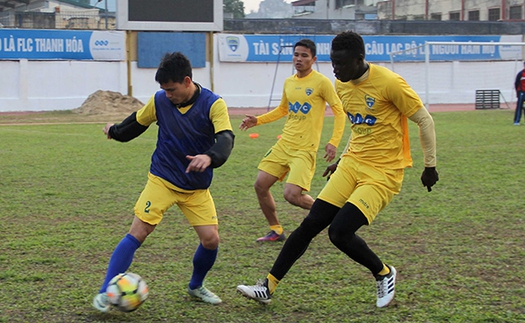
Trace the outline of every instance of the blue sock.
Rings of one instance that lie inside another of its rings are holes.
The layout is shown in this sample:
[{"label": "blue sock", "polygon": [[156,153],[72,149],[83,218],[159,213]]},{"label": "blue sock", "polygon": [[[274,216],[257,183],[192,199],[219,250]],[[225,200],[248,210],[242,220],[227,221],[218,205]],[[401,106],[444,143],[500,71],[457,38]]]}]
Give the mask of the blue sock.
[{"label": "blue sock", "polygon": [[203,247],[200,243],[194,255],[193,262],[194,269],[193,270],[193,274],[189,284],[189,289],[195,289],[203,285],[204,278],[208,272],[212,267],[217,257],[218,248],[214,250],[210,250]]},{"label": "blue sock", "polygon": [[105,279],[103,284],[100,290],[100,294],[106,292],[107,286],[112,278],[118,274],[126,272],[130,266],[133,260],[135,251],[139,248],[141,244],[135,237],[128,233],[120,242],[115,249],[110,259]]}]

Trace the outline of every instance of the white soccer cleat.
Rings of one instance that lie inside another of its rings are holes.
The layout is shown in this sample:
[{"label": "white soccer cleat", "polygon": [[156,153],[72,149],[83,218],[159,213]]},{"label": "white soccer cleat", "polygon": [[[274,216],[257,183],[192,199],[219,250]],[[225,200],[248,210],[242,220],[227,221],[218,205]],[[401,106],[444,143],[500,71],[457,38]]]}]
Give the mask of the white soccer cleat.
[{"label": "white soccer cleat", "polygon": [[377,294],[377,301],[376,305],[380,308],[388,306],[394,298],[395,293],[396,269],[392,266],[386,265],[390,268],[390,273],[385,276],[376,276]]},{"label": "white soccer cleat", "polygon": [[94,297],[93,302],[93,307],[99,311],[105,313],[109,311],[110,309],[110,304],[108,296],[106,293],[99,293]]},{"label": "white soccer cleat", "polygon": [[237,291],[243,295],[243,296],[256,301],[262,304],[266,305],[271,302],[271,296],[268,289],[266,280],[260,281],[255,285],[250,286],[242,285],[237,285]]},{"label": "white soccer cleat", "polygon": [[188,288],[187,293],[191,296],[195,298],[197,298],[203,301],[204,302],[209,303],[215,305],[222,303],[222,300],[215,294],[203,286],[202,286],[192,290]]}]

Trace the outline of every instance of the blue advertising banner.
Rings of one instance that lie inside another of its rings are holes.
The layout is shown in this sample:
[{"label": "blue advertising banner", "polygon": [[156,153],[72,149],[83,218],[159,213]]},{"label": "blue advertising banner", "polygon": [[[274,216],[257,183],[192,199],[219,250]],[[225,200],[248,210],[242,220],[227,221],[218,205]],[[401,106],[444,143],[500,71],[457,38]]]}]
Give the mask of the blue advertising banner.
[{"label": "blue advertising banner", "polygon": [[125,34],[121,31],[84,31],[62,30],[29,30],[7,29],[0,29],[0,60],[18,59],[41,60],[125,60]]},{"label": "blue advertising banner", "polygon": [[[266,62],[291,61],[293,56],[293,46],[300,38],[309,38],[317,44],[317,58],[319,62],[329,62],[331,43],[334,36],[320,35],[305,36],[289,35],[251,35],[219,34],[218,38],[219,56],[220,61],[241,62]],[[371,62],[385,62],[390,61],[390,53],[396,53],[395,61],[425,61],[425,42],[521,42],[521,35],[508,36],[363,36],[365,44],[366,59]],[[457,60],[505,60],[522,59],[522,46],[456,45],[452,43],[443,45],[429,45],[430,59],[446,61]]]}]

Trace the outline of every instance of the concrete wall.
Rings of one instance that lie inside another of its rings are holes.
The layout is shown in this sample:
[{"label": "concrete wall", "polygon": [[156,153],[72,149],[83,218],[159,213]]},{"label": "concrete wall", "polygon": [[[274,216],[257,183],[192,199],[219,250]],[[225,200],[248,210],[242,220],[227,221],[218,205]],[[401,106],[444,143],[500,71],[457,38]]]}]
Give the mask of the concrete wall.
[{"label": "concrete wall", "polygon": [[[88,96],[98,90],[109,90],[128,94],[128,70],[126,62],[74,61],[0,61],[0,111],[41,111],[74,109],[81,106]],[[525,35],[525,22],[492,22],[386,21],[263,19],[224,20],[225,32],[246,34],[255,33],[264,34],[290,32],[305,25],[319,34],[335,34],[345,30],[352,30],[365,35]],[[281,62],[277,69],[275,63],[237,63],[219,62],[217,49],[214,45],[212,59],[208,57],[205,68],[194,69],[194,79],[206,87],[211,88],[224,97],[230,107],[266,107],[277,104],[280,97],[283,80],[294,72],[290,62]],[[521,62],[448,62],[432,63],[430,69],[429,104],[448,103],[474,103],[476,89],[500,89],[507,100],[514,100],[513,85],[514,76],[522,67]],[[136,58],[132,56],[131,73],[132,95],[144,102],[160,87],[154,80],[155,69],[137,69]],[[396,63],[393,68],[408,81],[426,102],[426,76],[424,63]],[[334,80],[330,63],[320,63],[316,69]],[[391,67],[389,62],[384,62],[384,66]],[[132,47],[137,47],[131,38]]]},{"label": "concrete wall", "polygon": [[[35,111],[66,110],[80,107],[88,96],[98,90],[109,90],[127,94],[128,84],[128,74],[126,62],[62,61],[21,61],[0,61],[0,69],[2,73],[0,80],[0,112],[13,111]],[[280,63],[277,69],[275,63],[236,63],[218,62],[218,52],[213,52],[213,65],[208,61],[206,67],[194,70],[194,80],[206,87],[211,88],[225,99],[229,107],[262,107],[275,106],[280,98],[284,79],[293,73],[291,62]],[[515,101],[513,85],[515,75],[522,67],[522,61],[462,62],[431,62],[429,70],[430,75],[428,102],[432,104],[459,103],[474,103],[476,89],[499,89],[507,101]],[[395,63],[392,67],[389,62],[379,64],[393,69],[405,78],[421,97],[427,103],[426,68],[424,63]],[[154,80],[155,69],[139,69],[134,61],[131,65],[131,83],[133,96],[144,102],[160,87]],[[334,81],[330,63],[320,63],[314,67]]]}]

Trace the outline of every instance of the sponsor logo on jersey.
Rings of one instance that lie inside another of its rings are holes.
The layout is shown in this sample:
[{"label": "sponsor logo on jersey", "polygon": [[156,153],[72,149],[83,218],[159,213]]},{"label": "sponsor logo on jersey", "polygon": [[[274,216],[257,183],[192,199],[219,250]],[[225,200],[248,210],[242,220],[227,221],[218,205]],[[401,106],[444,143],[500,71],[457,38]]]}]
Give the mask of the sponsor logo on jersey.
[{"label": "sponsor logo on jersey", "polygon": [[299,111],[303,113],[304,114],[308,114],[312,107],[308,102],[306,102],[302,104],[298,102],[293,103],[289,102],[289,112],[298,113]]},{"label": "sponsor logo on jersey", "polygon": [[349,120],[352,124],[358,125],[365,124],[369,126],[373,126],[376,122],[377,118],[372,115],[367,115],[363,116],[363,115],[359,113],[353,114],[349,112],[347,112],[347,116]]}]

